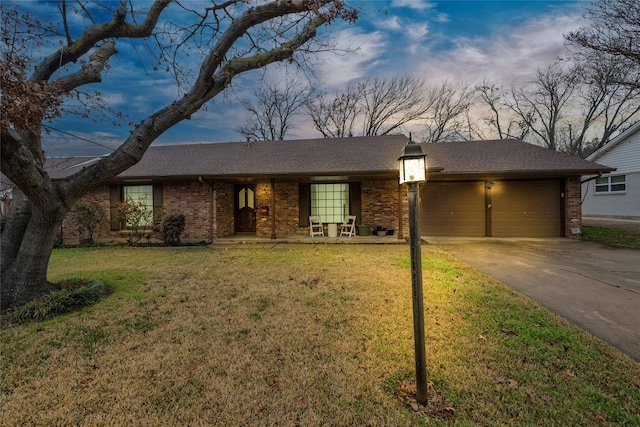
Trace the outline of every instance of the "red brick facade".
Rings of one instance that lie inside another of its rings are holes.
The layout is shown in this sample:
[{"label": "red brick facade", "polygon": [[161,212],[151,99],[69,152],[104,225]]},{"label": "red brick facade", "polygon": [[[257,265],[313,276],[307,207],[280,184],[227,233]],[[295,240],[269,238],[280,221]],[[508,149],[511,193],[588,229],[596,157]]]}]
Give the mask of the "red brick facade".
[{"label": "red brick facade", "polygon": [[[358,219],[358,223],[366,224],[383,227],[389,230],[394,230],[394,234],[399,232],[400,225],[399,220],[401,212],[403,216],[403,225],[408,224],[406,208],[402,209],[399,205],[399,197],[403,196],[403,202],[406,206],[406,186],[402,186],[399,193],[399,186],[397,180],[392,181],[366,181],[362,182],[361,191],[361,201],[362,219]],[[408,231],[407,226],[399,236],[406,235]]]},{"label": "red brick facade", "polygon": [[[234,201],[234,185],[230,183],[190,180],[162,182],[162,214],[185,214],[186,226],[181,239],[191,242],[208,241],[214,239],[235,235]],[[300,187],[298,182],[262,180],[255,183],[256,236],[267,237],[303,236],[309,233],[308,226],[300,226]],[[366,224],[393,229],[397,238],[406,238],[408,234],[408,220],[406,186],[398,186],[397,180],[372,180],[360,182],[360,216],[357,220],[357,224]],[[581,192],[580,177],[572,177],[565,180],[565,196],[564,213],[565,235],[570,238],[573,228],[581,226]],[[83,199],[98,203],[103,206],[108,215],[110,211],[110,187],[104,184]],[[98,239],[102,241],[115,241],[124,237],[124,231],[110,231],[108,221],[99,232]],[[63,225],[63,242],[70,243],[77,241],[77,234],[70,221],[68,216]],[[272,197],[272,188],[275,188],[275,201]]]},{"label": "red brick facade", "polygon": [[565,230],[565,237],[572,237],[574,234],[571,229],[581,228],[582,224],[581,203],[581,179],[580,175],[575,177],[570,177],[565,180],[565,222],[564,226]]}]

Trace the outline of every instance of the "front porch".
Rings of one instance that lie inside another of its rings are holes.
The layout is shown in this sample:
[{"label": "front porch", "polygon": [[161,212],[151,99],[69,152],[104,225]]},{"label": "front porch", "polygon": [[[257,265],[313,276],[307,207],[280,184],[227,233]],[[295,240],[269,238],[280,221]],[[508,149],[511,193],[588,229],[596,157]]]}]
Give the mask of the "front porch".
[{"label": "front porch", "polygon": [[267,244],[279,244],[283,243],[290,244],[349,244],[353,245],[360,244],[407,244],[406,239],[399,239],[396,235],[379,236],[375,235],[367,236],[343,237],[327,237],[292,235],[273,239],[264,236],[246,235],[237,235],[221,238],[214,238],[209,245],[234,245]]}]

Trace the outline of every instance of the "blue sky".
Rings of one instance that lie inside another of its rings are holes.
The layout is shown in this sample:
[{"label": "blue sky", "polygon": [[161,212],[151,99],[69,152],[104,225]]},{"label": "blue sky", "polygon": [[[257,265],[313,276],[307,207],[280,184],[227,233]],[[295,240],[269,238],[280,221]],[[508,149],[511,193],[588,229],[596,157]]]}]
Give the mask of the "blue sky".
[{"label": "blue sky", "polygon": [[[316,73],[324,90],[331,93],[365,77],[390,76],[397,74],[417,74],[433,84],[444,80],[480,82],[485,76],[507,86],[514,82],[530,80],[538,67],[544,67],[564,52],[562,34],[585,24],[582,15],[586,1],[510,1],[402,0],[382,1],[360,0],[362,12],[357,23],[352,25],[340,23],[332,27],[330,32],[339,47],[353,49],[351,53],[343,55],[325,53],[314,59]],[[66,116],[51,125],[56,128],[101,145],[97,145],[56,131],[44,135],[46,155],[54,156],[107,154],[110,150],[104,147],[116,148],[129,132],[128,122],[135,122],[178,97],[178,92],[167,76],[143,72],[139,56],[126,41],[118,41],[120,53],[111,60],[111,67],[101,84],[95,85],[115,108],[129,114],[120,127],[113,127],[110,122],[94,122]],[[233,129],[244,118],[244,110],[236,99],[248,97],[261,74],[254,72],[234,81],[233,90],[226,96],[221,95],[190,119],[178,125],[160,137],[154,144],[238,141],[244,138]],[[55,3],[39,1],[21,1],[19,6],[43,15],[54,11]],[[291,137],[308,138],[321,136],[305,123],[300,123]],[[276,78],[286,71],[280,65],[268,67],[267,78]],[[201,0],[186,0],[192,7]]]}]

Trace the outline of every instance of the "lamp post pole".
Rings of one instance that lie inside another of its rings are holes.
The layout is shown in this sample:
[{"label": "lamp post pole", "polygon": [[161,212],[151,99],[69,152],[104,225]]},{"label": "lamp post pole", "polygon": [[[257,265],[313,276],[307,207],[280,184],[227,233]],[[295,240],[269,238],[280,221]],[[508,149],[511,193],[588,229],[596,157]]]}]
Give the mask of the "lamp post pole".
[{"label": "lamp post pole", "polygon": [[419,183],[415,182],[408,182],[408,188],[407,192],[408,200],[409,225],[410,245],[412,288],[413,312],[414,337],[415,351],[416,381],[417,401],[425,406],[428,399],[426,372],[425,338],[424,319],[424,311],[422,277],[421,252],[418,198]]}]

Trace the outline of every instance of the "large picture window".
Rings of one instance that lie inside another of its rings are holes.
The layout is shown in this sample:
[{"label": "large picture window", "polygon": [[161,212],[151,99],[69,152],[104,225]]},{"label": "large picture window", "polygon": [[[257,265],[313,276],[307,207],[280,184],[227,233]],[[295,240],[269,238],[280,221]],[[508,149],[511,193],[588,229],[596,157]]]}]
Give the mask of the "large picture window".
[{"label": "large picture window", "polygon": [[[144,207],[144,209],[147,214],[143,221],[138,225],[147,226],[152,225],[153,221],[153,185],[137,185],[133,186],[122,186],[123,196],[123,200],[126,201],[130,200],[142,207]],[[126,226],[131,226],[131,224],[126,224]]]},{"label": "large picture window", "polygon": [[311,184],[311,192],[310,196],[311,208],[311,215],[319,215],[324,223],[342,223],[346,215],[349,215],[349,183],[336,183],[334,184]]},{"label": "large picture window", "polygon": [[626,192],[626,175],[619,175],[617,176],[611,176],[601,177],[596,179],[595,188],[595,193],[601,194],[603,193]]}]

